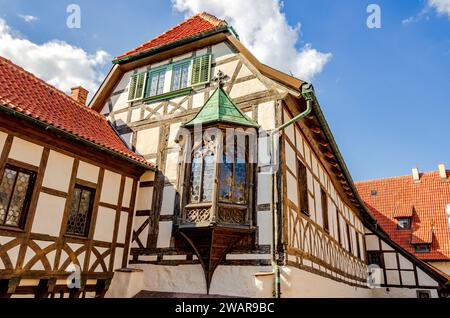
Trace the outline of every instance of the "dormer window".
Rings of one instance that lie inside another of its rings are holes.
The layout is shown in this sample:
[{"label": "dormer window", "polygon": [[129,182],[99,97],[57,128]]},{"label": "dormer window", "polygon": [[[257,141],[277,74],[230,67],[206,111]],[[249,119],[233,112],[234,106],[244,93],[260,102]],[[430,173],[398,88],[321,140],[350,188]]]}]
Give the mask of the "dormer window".
[{"label": "dormer window", "polygon": [[446,215],[449,228],[450,230],[450,204],[447,204],[446,207]]},{"label": "dormer window", "polygon": [[430,244],[416,244],[415,247],[415,252],[418,253],[429,253],[430,251]]},{"label": "dormer window", "polygon": [[408,217],[397,218],[397,229],[400,230],[411,230],[411,219],[412,218]]}]

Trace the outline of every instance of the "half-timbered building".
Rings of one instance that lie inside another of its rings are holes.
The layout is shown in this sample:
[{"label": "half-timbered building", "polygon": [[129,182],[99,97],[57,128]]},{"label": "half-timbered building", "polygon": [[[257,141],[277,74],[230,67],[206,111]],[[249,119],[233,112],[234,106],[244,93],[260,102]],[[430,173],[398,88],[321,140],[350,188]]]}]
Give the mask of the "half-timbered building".
[{"label": "half-timbered building", "polygon": [[0,297],[102,297],[108,289],[115,270],[126,266],[135,204],[136,189],[141,176],[152,176],[153,166],[127,148],[104,117],[86,106],[87,91],[81,88],[73,89],[73,99],[0,56],[0,264]]},{"label": "half-timbered building", "polygon": [[[130,147],[158,168],[153,179],[140,179],[127,272],[117,273],[117,283],[111,289],[111,296],[132,296],[140,291],[155,292],[227,295],[253,297],[318,297],[323,296],[349,297],[442,296],[448,277],[435,271],[393,242],[379,226],[359,196],[325,119],[311,85],[263,64],[244,47],[234,29],[225,22],[205,12],[192,17],[153,39],[117,57],[109,74],[89,107],[104,114]],[[372,263],[379,268],[377,289],[367,284],[368,266]],[[391,262],[383,265],[366,252],[374,249]]]}]

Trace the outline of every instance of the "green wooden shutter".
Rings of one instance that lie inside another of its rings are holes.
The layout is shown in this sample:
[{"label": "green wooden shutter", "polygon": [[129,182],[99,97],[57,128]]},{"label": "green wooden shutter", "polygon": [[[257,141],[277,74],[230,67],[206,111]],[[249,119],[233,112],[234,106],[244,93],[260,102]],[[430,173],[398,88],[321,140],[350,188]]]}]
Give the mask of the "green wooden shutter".
[{"label": "green wooden shutter", "polygon": [[130,87],[128,100],[134,100],[142,98],[143,96],[145,85],[146,73],[142,73],[134,75],[133,75],[130,81]]},{"label": "green wooden shutter", "polygon": [[211,55],[209,54],[210,55],[206,55],[193,59],[192,67],[192,71],[191,84],[194,85],[199,85],[207,83],[210,81],[211,63]]},{"label": "green wooden shutter", "polygon": [[136,87],[137,79],[138,76],[137,75],[133,75],[130,80],[129,94],[128,99],[129,100],[134,100],[135,98]]}]

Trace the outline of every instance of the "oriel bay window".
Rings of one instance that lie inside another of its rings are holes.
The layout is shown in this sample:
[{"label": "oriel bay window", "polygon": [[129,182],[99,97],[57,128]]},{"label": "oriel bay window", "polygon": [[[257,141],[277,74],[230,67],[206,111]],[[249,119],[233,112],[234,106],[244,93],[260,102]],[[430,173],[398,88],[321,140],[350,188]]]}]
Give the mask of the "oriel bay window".
[{"label": "oriel bay window", "polygon": [[33,189],[36,173],[25,169],[10,165],[6,165],[2,178],[0,186],[0,226],[22,227],[24,224]]},{"label": "oriel bay window", "polygon": [[[187,194],[182,211],[181,225],[193,224],[209,224],[213,223],[235,225],[251,225],[253,202],[254,197],[252,184],[254,179],[255,165],[252,154],[256,151],[256,130],[251,128],[258,127],[256,123],[243,114],[229,99],[220,87],[213,95],[192,121],[184,126],[188,128],[196,124],[207,122],[202,129],[201,133],[192,131],[190,136],[192,147],[191,163],[185,166],[186,190]],[[232,111],[233,122],[226,122],[222,117],[215,121],[210,118],[211,114],[225,114]],[[224,106],[224,111],[210,111]]]}]

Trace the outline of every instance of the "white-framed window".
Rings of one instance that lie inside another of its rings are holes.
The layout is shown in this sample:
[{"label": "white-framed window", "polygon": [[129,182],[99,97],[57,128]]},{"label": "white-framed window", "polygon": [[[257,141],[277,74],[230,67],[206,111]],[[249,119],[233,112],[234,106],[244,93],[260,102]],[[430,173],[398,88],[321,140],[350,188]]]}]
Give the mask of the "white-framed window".
[{"label": "white-framed window", "polygon": [[165,68],[149,72],[148,79],[147,88],[146,92],[145,97],[155,96],[164,93],[164,86],[166,78],[166,70]]},{"label": "white-framed window", "polygon": [[179,63],[173,66],[172,71],[171,87],[171,91],[174,91],[188,87],[190,83],[189,77],[191,66],[191,61],[188,61],[183,63]]},{"label": "white-framed window", "polygon": [[408,217],[397,218],[397,229],[400,230],[410,230],[411,228],[411,219],[412,218]]}]

